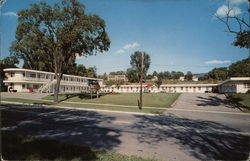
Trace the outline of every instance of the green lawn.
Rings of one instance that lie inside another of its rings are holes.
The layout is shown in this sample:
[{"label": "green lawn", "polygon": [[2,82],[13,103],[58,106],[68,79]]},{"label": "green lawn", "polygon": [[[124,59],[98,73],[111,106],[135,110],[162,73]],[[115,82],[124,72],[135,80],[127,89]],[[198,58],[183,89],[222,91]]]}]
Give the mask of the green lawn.
[{"label": "green lawn", "polygon": [[[74,102],[95,103],[104,104],[127,105],[132,106],[137,106],[138,104],[139,94],[135,93],[131,94],[132,93],[125,93],[123,94],[110,94],[104,95],[99,98],[90,99],[89,97],[85,97],[84,94],[80,94],[72,97],[67,99],[65,94],[60,95],[58,99],[62,100]],[[143,96],[143,106],[154,107],[161,107],[165,108],[170,107],[173,102],[178,98],[180,94],[178,93],[144,93]],[[53,100],[53,96],[47,96],[43,99]]]},{"label": "green lawn", "polygon": [[75,107],[80,108],[95,109],[108,110],[117,111],[134,112],[147,113],[160,114],[164,112],[166,110],[161,109],[149,108],[144,108],[141,110],[135,107],[121,107],[111,106],[95,105],[81,104],[77,104],[77,101],[75,104],[71,103],[64,102],[56,104],[52,103],[54,102],[45,101],[31,100],[27,99],[15,98],[4,98],[6,99],[2,99],[2,101],[14,102],[25,103],[31,104],[46,105],[52,105],[66,107]]},{"label": "green lawn", "polygon": [[250,112],[250,93],[243,94],[239,93],[228,93],[230,94],[226,94],[227,98],[228,98],[235,103],[236,103],[242,106],[243,107],[243,111],[248,112]]},{"label": "green lawn", "polygon": [[48,160],[67,161],[71,160],[78,161],[84,160],[89,161],[157,161],[152,159],[145,159],[140,157],[134,156],[128,156],[112,152],[97,150],[87,147],[66,144],[55,140],[45,139],[30,137],[22,135],[18,135],[13,132],[2,131],[2,156],[4,160]]}]

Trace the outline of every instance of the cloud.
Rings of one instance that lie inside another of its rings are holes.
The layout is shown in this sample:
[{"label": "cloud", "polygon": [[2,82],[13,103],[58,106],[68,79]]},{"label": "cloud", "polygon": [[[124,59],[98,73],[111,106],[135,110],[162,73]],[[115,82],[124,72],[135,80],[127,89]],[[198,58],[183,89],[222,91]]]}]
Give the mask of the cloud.
[{"label": "cloud", "polygon": [[8,16],[15,16],[16,18],[17,14],[18,13],[12,12],[6,12],[4,13],[3,14],[3,15]]},{"label": "cloud", "polygon": [[215,64],[224,64],[231,63],[231,61],[229,60],[209,60],[211,61],[207,61],[204,63],[208,65]]},{"label": "cloud", "polygon": [[134,49],[135,48],[139,46],[140,46],[140,44],[136,42],[135,42],[131,44],[125,44],[127,45],[123,46],[123,49],[128,50]]},{"label": "cloud", "polygon": [[235,4],[248,3],[248,0],[228,0],[230,4]]},{"label": "cloud", "polygon": [[114,53],[116,54],[120,54],[125,53],[125,51],[121,49],[119,50],[118,50]]},{"label": "cloud", "polygon": [[242,13],[240,8],[236,7],[230,7],[230,8],[226,5],[222,5],[222,6],[218,8],[215,15],[220,17],[224,17],[228,14],[226,13],[229,13],[229,16],[234,16],[238,15]]}]

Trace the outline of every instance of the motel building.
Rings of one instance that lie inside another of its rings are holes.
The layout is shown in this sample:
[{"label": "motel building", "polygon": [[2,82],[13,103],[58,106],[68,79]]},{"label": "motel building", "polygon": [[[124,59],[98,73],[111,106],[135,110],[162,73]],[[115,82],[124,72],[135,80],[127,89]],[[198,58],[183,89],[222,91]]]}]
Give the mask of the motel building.
[{"label": "motel building", "polygon": [[[54,88],[56,81],[54,78],[54,73],[34,70],[25,69],[17,68],[5,68],[4,71],[7,78],[3,81],[8,87],[8,92],[12,92],[13,90],[17,92],[29,92],[50,93],[54,93]],[[149,85],[143,84],[143,92],[157,93],[161,92],[172,93],[204,93],[216,91],[220,93],[227,93],[231,92],[238,93],[246,93],[250,88],[250,77],[232,77],[218,84],[197,84],[199,83],[191,84],[162,84],[159,89],[154,84]],[[140,85],[122,85],[118,88],[114,85],[104,85],[102,79],[91,78],[64,74],[60,84],[60,93],[70,93],[85,92],[90,90],[90,81],[97,81],[101,87],[100,91],[103,92],[132,93],[140,93]]]},{"label": "motel building", "polygon": [[[8,87],[8,92],[14,91],[19,92],[29,92],[48,93],[53,93],[54,91],[54,87],[56,83],[55,74],[51,72],[47,72],[34,70],[17,68],[6,68],[5,70],[4,68],[5,75],[7,78],[3,81]],[[102,79],[91,78],[64,74],[61,81],[59,91],[61,93],[75,93],[79,92],[88,91],[90,88],[89,82],[92,81],[98,81],[99,84],[102,85]]]}]

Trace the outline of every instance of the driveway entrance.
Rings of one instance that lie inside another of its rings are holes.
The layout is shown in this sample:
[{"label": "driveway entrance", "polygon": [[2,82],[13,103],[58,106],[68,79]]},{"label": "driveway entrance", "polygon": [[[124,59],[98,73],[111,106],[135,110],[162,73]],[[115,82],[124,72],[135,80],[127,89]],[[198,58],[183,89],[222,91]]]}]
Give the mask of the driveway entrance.
[{"label": "driveway entrance", "polygon": [[224,94],[206,93],[183,93],[179,98],[173,108],[178,109],[197,110],[211,111],[230,112],[240,112],[240,110],[230,103],[230,102],[226,97]]}]

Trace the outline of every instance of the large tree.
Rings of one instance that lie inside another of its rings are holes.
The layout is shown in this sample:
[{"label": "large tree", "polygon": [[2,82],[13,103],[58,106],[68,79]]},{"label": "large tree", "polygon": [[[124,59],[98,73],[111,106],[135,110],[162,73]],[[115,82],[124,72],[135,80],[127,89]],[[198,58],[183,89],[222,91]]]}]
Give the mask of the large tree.
[{"label": "large tree", "polygon": [[[140,79],[140,75],[142,69],[143,71],[143,78],[146,78],[146,75],[148,70],[150,66],[151,61],[150,58],[149,54],[148,54],[144,52],[137,51],[135,52],[130,56],[131,58],[130,63],[132,67],[136,72],[136,74],[139,81]],[[142,53],[143,55],[143,67],[142,64]]]},{"label": "large tree", "polygon": [[233,43],[233,45],[238,46],[242,48],[249,48],[250,46],[250,32],[249,27],[250,29],[249,18],[250,8],[248,8],[248,10],[246,13],[246,14],[241,13],[238,8],[233,6],[228,2],[228,4],[220,8],[221,11],[219,13],[221,14],[216,13],[215,15],[219,21],[226,25],[227,31],[225,32],[231,33],[235,35],[235,40]]},{"label": "large tree", "polygon": [[223,80],[227,79],[228,75],[228,71],[227,67],[221,67],[219,68],[215,68],[208,73],[207,76],[209,78],[219,80]]},{"label": "large tree", "polygon": [[250,77],[250,58],[246,58],[248,59],[245,59],[241,61],[239,61],[230,65],[229,68],[229,76],[232,77]]},{"label": "large tree", "polygon": [[[105,29],[105,21],[95,14],[86,14],[84,5],[80,4],[77,0],[64,0],[59,4],[57,3],[51,6],[43,2],[36,4],[32,4],[29,9],[25,9],[18,12],[18,24],[16,32],[16,39],[13,43],[11,50],[13,54],[24,60],[25,63],[31,65],[35,62],[42,62],[49,71],[55,72],[56,82],[54,93],[54,101],[58,103],[58,97],[60,82],[64,73],[66,73],[69,67],[73,66],[75,61],[76,56],[86,56],[109,50],[110,41]],[[37,61],[33,61],[35,57]]]},{"label": "large tree", "polygon": [[134,83],[139,82],[138,73],[137,75],[137,70],[134,68],[128,68],[126,72],[126,77],[127,77],[129,82],[132,83]]}]

